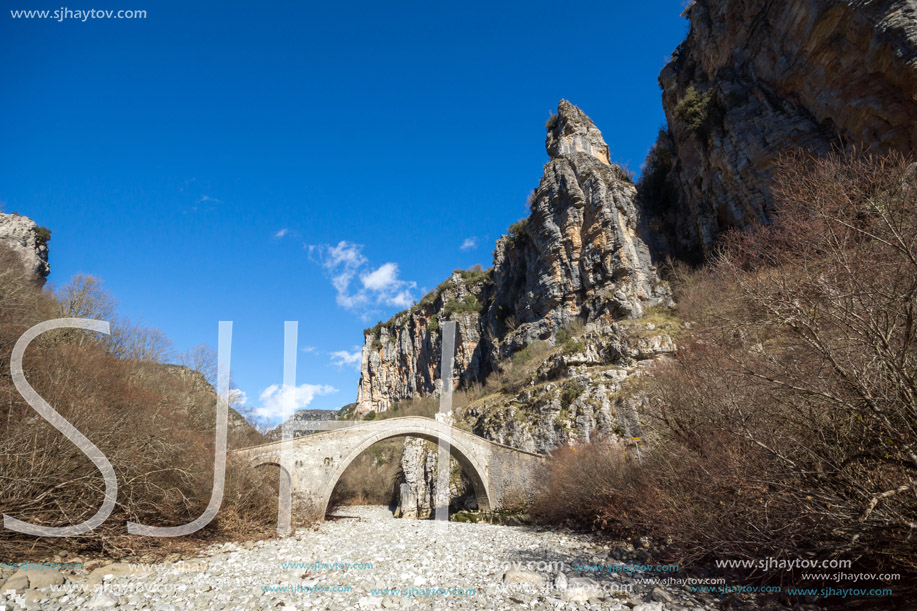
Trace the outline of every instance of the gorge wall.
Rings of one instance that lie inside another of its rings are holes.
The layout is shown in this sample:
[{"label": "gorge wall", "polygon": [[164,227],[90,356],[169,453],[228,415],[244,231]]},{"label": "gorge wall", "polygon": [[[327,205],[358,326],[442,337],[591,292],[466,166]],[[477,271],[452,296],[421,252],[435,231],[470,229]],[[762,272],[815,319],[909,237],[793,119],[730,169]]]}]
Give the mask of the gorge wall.
[{"label": "gorge wall", "polygon": [[385,412],[392,404],[436,392],[440,351],[440,324],[447,319],[457,321],[456,378],[458,386],[482,380],[510,355],[537,340],[552,340],[556,331],[575,321],[610,321],[640,316],[646,307],[669,300],[665,286],[659,282],[646,245],[637,234],[636,186],[626,173],[610,161],[608,150],[599,130],[580,109],[563,100],[547,126],[546,148],[550,157],[540,183],[531,200],[531,215],[513,226],[497,243],[492,270],[459,270],[415,306],[366,332],[356,413]]},{"label": "gorge wall", "polygon": [[669,254],[698,262],[710,253],[720,232],[770,220],[774,208],[770,189],[775,161],[795,148],[823,154],[835,147],[911,153],[917,146],[917,4],[912,0],[789,0],[781,2],[746,0],[697,0],[686,10],[691,30],[659,77],[667,124],[646,162],[641,187],[642,233],[658,256]]},{"label": "gorge wall", "polygon": [[490,272],[458,272],[416,306],[367,331],[356,414],[385,411],[394,403],[436,392],[439,322],[448,318],[458,321],[457,377],[460,385],[484,378],[511,354],[538,339],[546,339],[573,320],[596,321],[639,317],[646,306],[666,300],[651,263],[669,256],[699,263],[710,254],[721,232],[771,220],[774,208],[771,190],[776,161],[790,151],[801,149],[819,154],[837,147],[912,153],[917,145],[917,3],[912,0],[794,0],[762,3],[751,0],[697,0],[687,8],[690,32],[659,76],[667,125],[648,155],[639,188],[610,160],[609,149],[595,125],[582,111],[564,100],[547,126],[546,148],[550,158],[532,201],[532,213],[498,241]]}]

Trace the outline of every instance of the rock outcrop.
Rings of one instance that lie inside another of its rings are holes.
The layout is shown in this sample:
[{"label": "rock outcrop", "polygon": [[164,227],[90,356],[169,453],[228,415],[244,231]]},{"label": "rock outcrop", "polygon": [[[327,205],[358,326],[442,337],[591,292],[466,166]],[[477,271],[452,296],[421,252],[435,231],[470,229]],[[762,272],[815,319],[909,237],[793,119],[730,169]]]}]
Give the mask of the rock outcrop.
[{"label": "rock outcrop", "polygon": [[[546,148],[550,158],[538,187],[530,198],[531,212],[496,243],[493,269],[459,270],[415,306],[366,331],[356,415],[399,409],[398,403],[438,394],[442,323],[450,319],[457,323],[455,385],[467,390],[497,371],[502,377],[513,371],[497,391],[473,398],[456,415],[460,425],[483,437],[530,451],[547,452],[563,444],[591,438],[595,431],[623,435],[641,434],[634,399],[621,390],[626,379],[638,374],[648,360],[675,349],[669,337],[636,338],[627,324],[655,307],[672,305],[665,284],[659,282],[647,245],[638,235],[637,188],[625,171],[611,163],[609,150],[598,128],[579,108],[564,100],[547,123]],[[421,440],[409,439],[404,445],[398,516],[427,518],[435,506],[446,502],[446,491],[435,489],[436,449]],[[454,463],[450,469],[449,504],[454,510],[471,508],[475,503],[470,484]]]},{"label": "rock outcrop", "polygon": [[608,148],[596,126],[579,108],[563,100],[549,121],[546,148],[550,158],[539,186],[531,198],[531,215],[512,227],[497,243],[492,270],[460,270],[414,307],[366,331],[356,414],[385,411],[398,402],[436,393],[440,349],[439,328],[445,320],[457,321],[456,379],[459,386],[482,380],[515,352],[538,340],[552,340],[556,331],[576,321],[610,321],[638,317],[647,306],[669,301],[665,288],[658,280],[646,244],[637,234],[636,187],[625,171],[610,162]]},{"label": "rock outcrop", "polygon": [[472,484],[455,459],[450,459],[450,476],[448,482],[448,490],[443,490],[438,487],[436,467],[439,453],[437,445],[418,438],[409,437],[405,440],[401,462],[402,475],[398,493],[398,503],[394,516],[409,519],[426,519],[433,515],[437,507],[448,506],[454,510],[477,509],[477,503]]},{"label": "rock outcrop", "polygon": [[917,147],[917,4],[912,0],[792,0],[762,3],[754,0],[697,0],[687,10],[691,30],[659,77],[668,124],[648,158],[640,188],[645,216],[641,230],[658,256],[670,254],[698,261],[709,254],[718,235],[728,228],[744,228],[770,219],[773,211],[771,184],[775,162],[786,152],[800,148],[817,154],[839,147],[912,153]]},{"label": "rock outcrop", "polygon": [[50,272],[50,267],[48,261],[48,248],[47,243],[50,238],[50,230],[39,226],[30,218],[16,214],[6,214],[0,213],[0,246],[8,247],[19,257],[29,274],[34,274],[35,278],[43,282]]},{"label": "rock outcrop", "polygon": [[[680,324],[672,318],[663,326],[635,319],[609,324],[589,323],[579,335],[552,348],[544,347],[548,354],[534,356],[528,371],[524,370],[518,381],[502,384],[498,392],[483,392],[481,398],[475,398],[462,410],[461,423],[485,438],[531,452],[547,453],[561,446],[592,439],[598,434],[630,438],[643,436],[638,410],[643,400],[639,393],[629,391],[629,384],[647,372],[660,359],[676,351],[671,335],[679,331]],[[654,313],[654,320],[661,316]]]},{"label": "rock outcrop", "polygon": [[441,349],[440,320],[455,320],[457,324],[455,371],[458,383],[463,384],[482,378],[492,367],[486,342],[481,340],[484,329],[481,313],[494,292],[489,273],[481,271],[458,271],[413,307],[395,316],[388,322],[366,330],[356,410],[357,415],[386,411],[398,402],[437,393]]}]

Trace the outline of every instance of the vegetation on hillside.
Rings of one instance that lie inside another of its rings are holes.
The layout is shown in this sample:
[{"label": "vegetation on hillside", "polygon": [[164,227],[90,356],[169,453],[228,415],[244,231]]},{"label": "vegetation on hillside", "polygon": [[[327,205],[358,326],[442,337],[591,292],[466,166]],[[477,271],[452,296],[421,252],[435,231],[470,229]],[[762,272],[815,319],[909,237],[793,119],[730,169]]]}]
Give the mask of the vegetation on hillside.
[{"label": "vegetation on hillside", "polygon": [[[638,454],[619,446],[599,443],[557,453],[536,509],[544,522],[570,521],[616,533],[667,538],[683,564],[716,559],[806,558],[854,560],[852,572],[901,573],[895,592],[904,596],[909,577],[917,575],[917,350],[917,174],[903,157],[833,156],[817,159],[798,155],[784,161],[774,188],[779,206],[775,223],[725,238],[719,256],[704,269],[678,273],[675,281],[680,317],[693,323],[692,337],[683,337],[677,356],[644,378],[644,391],[650,400],[644,420],[655,433],[650,445]],[[792,574],[771,572],[756,577],[794,579]]]},{"label": "vegetation on hillside", "polygon": [[[12,347],[23,332],[39,322],[65,316],[113,320],[110,337],[71,329],[45,333],[34,340],[26,352],[24,366],[27,381],[48,403],[96,445],[112,463],[118,480],[117,506],[109,518],[88,535],[65,538],[37,538],[0,528],[0,547],[16,561],[41,557],[63,548],[75,553],[100,553],[121,557],[160,552],[215,538],[270,534],[276,522],[276,485],[266,474],[229,460],[223,505],[213,523],[191,538],[171,539],[129,536],[126,521],[161,526],[185,524],[202,514],[209,500],[213,479],[216,397],[204,378],[210,376],[201,350],[187,354],[187,364],[200,363],[203,373],[164,363],[172,348],[164,334],[118,316],[115,301],[92,276],[77,277],[56,295],[29,280],[14,253],[4,249],[0,253],[0,368],[0,393],[4,413],[0,436],[0,512],[30,523],[51,526],[75,525],[96,513],[103,499],[104,487],[100,472],[74,444],[36,414],[15,388],[9,375]],[[231,426],[230,447],[256,443],[260,437],[254,430]]]}]

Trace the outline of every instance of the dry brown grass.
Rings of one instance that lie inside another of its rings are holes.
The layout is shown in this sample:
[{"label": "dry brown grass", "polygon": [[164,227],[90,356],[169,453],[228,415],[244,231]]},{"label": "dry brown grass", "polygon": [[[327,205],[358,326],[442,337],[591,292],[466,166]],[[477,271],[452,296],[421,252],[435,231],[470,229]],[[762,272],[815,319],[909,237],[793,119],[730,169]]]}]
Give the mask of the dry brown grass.
[{"label": "dry brown grass", "polygon": [[[856,156],[787,159],[775,189],[781,200],[778,223],[726,238],[721,256],[704,270],[683,274],[677,285],[680,317],[695,323],[693,337],[685,338],[675,359],[657,367],[645,387],[651,398],[645,417],[658,439],[640,463],[590,447],[560,452],[542,493],[541,514],[547,520],[568,519],[629,534],[669,537],[684,563],[722,558],[845,558],[866,572],[902,573],[895,592],[904,596],[917,569],[917,335],[917,175],[906,159]],[[792,574],[777,572],[770,578],[794,579]],[[575,492],[580,481],[587,481],[588,492]]]},{"label": "dry brown grass", "polygon": [[[276,522],[276,499],[261,476],[245,466],[230,460],[222,509],[212,524],[193,537],[176,540],[128,536],[126,521],[163,526],[184,524],[199,516],[207,505],[213,481],[215,397],[209,387],[197,384],[194,376],[175,375],[174,369],[157,363],[116,357],[105,343],[82,334],[46,333],[33,342],[26,353],[24,368],[28,381],[42,397],[101,449],[114,467],[119,483],[116,509],[106,521],[89,535],[59,539],[36,538],[5,529],[0,530],[0,543],[6,560],[23,561],[63,548],[80,553],[100,553],[116,557],[131,556],[184,547],[194,541],[268,534]],[[101,475],[87,457],[28,406],[13,386],[9,373],[11,348],[22,332],[36,323],[58,317],[59,302],[52,295],[27,280],[5,252],[0,253],[0,419],[0,512],[31,523],[54,526],[73,525],[95,514],[105,493]]]}]

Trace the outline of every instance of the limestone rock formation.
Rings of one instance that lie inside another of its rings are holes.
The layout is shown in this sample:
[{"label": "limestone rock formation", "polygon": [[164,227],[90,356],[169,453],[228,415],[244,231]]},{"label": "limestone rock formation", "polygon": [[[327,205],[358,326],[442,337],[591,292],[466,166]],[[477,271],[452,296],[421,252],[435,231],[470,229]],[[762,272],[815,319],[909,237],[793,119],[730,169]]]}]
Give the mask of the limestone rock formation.
[{"label": "limestone rock formation", "polygon": [[8,214],[0,213],[0,244],[9,248],[19,256],[28,273],[33,274],[38,279],[42,281],[49,275],[48,250],[47,242],[50,238],[50,230],[39,226],[31,219],[17,214]]},{"label": "limestone rock formation", "polygon": [[912,0],[789,0],[777,3],[748,0],[698,0],[689,7],[690,33],[659,77],[668,124],[648,158],[641,188],[645,218],[641,229],[658,255],[671,254],[696,261],[709,253],[721,231],[769,220],[773,210],[770,184],[775,160],[788,151],[799,148],[818,153],[836,146],[864,148],[868,150],[913,152],[917,146],[917,4]]},{"label": "limestone rock formation", "polygon": [[583,111],[566,100],[562,100],[559,104],[558,113],[552,116],[547,125],[548,132],[546,142],[547,151],[552,159],[560,158],[565,155],[581,152],[594,156],[604,165],[611,166],[609,148],[605,142],[600,131]]},{"label": "limestone rock formation", "polygon": [[[513,225],[497,243],[492,270],[458,270],[416,306],[366,331],[356,415],[388,411],[403,401],[438,394],[442,323],[453,319],[457,324],[455,384],[464,389],[507,367],[516,353],[535,343],[550,352],[539,370],[520,374],[524,379],[470,405],[461,413],[462,424],[483,437],[523,449],[544,452],[563,444],[591,438],[595,431],[638,436],[640,429],[633,399],[621,392],[623,381],[640,372],[643,362],[675,349],[669,337],[637,338],[617,322],[638,319],[651,307],[672,305],[664,283],[659,282],[646,244],[638,235],[637,189],[627,173],[610,161],[609,149],[597,127],[578,107],[562,100],[547,126],[546,149],[550,157],[538,187],[531,199],[531,216]],[[446,492],[435,490],[437,452],[418,439],[405,442],[398,516],[428,518],[438,496],[443,503]],[[470,485],[452,465],[449,503],[454,509],[468,508]],[[567,339],[572,329],[586,326],[580,340]]]},{"label": "limestone rock formation", "polygon": [[408,437],[405,441],[401,461],[402,477],[399,490],[396,517],[411,519],[426,519],[434,514],[436,507],[448,505],[457,509],[477,509],[477,503],[471,483],[455,459],[450,459],[450,476],[448,482],[448,490],[439,489],[437,485],[437,473],[436,468],[439,451],[436,445],[418,438]]},{"label": "limestone rock formation", "polygon": [[387,322],[366,331],[356,409],[358,415],[387,411],[394,403],[416,397],[436,394],[440,375],[439,368],[441,353],[440,320],[455,320],[457,324],[455,365],[456,379],[463,384],[486,375],[490,367],[489,357],[484,351],[485,344],[482,340],[482,322],[480,311],[490,298],[492,290],[488,272],[457,271],[418,304]]},{"label": "limestone rock formation", "polygon": [[555,347],[530,374],[513,387],[506,384],[499,393],[488,394],[471,402],[462,413],[463,423],[485,438],[531,452],[546,453],[563,445],[575,444],[599,435],[616,435],[620,437],[639,437],[644,434],[637,414],[643,400],[639,393],[628,392],[627,385],[648,371],[658,360],[675,352],[675,345],[670,335],[676,323],[660,328],[640,320],[609,324],[589,323],[577,337]]},{"label": "limestone rock formation", "polygon": [[436,478],[435,474],[436,454],[435,449],[427,448],[429,443],[417,438],[408,438],[405,442],[401,463],[403,476],[400,488],[399,503],[396,516],[410,519],[424,519],[430,517],[435,508],[434,497],[441,500],[442,492],[436,494]]},{"label": "limestone rock formation", "polygon": [[[770,221],[774,211],[772,184],[776,162],[786,153],[800,149],[818,154],[836,147],[913,153],[917,145],[917,3],[913,0],[789,0],[779,3],[745,0],[697,0],[689,6],[690,33],[659,76],[667,125],[648,156],[639,189],[612,160],[599,130],[581,110],[563,100],[547,125],[546,148],[550,159],[531,201],[531,216],[512,226],[496,245],[493,268],[486,273],[458,272],[415,307],[367,331],[357,414],[390,409],[396,402],[435,394],[441,322],[457,320],[456,384],[468,390],[458,423],[487,438],[526,450],[542,452],[601,433],[617,436],[617,443],[644,436],[639,417],[641,398],[632,382],[673,351],[681,323],[670,315],[671,301],[651,262],[668,255],[699,262],[711,254],[721,232]],[[435,454],[405,452],[403,494],[419,516],[432,492],[426,477]],[[535,369],[516,364],[537,354]],[[493,375],[484,389],[473,385]]]},{"label": "limestone rock formation", "polygon": [[440,355],[440,326],[447,320],[457,321],[456,382],[460,386],[483,379],[513,353],[539,339],[551,339],[557,331],[575,321],[612,321],[640,316],[646,306],[669,301],[664,285],[658,281],[646,244],[637,234],[636,186],[622,169],[610,162],[608,148],[596,126],[579,108],[563,100],[547,125],[546,149],[551,158],[531,202],[531,216],[515,225],[497,243],[492,270],[459,271],[414,307],[367,331],[356,414],[385,411],[398,402],[435,393]]},{"label": "limestone rock formation", "polygon": [[566,101],[560,101],[557,114],[549,121],[546,148],[551,156],[540,183],[531,200],[531,215],[498,241],[494,259],[494,301],[488,312],[488,326],[504,341],[494,349],[495,360],[501,360],[514,351],[536,340],[551,337],[553,332],[575,320],[588,321],[639,317],[646,305],[658,303],[667,297],[657,278],[645,243],[637,234],[636,188],[626,173],[608,160],[608,148],[594,124],[581,110]]}]

